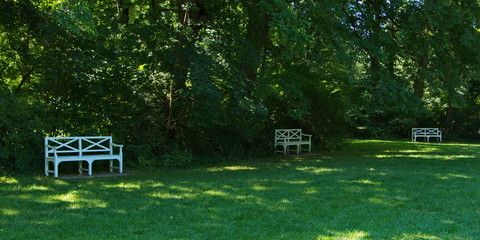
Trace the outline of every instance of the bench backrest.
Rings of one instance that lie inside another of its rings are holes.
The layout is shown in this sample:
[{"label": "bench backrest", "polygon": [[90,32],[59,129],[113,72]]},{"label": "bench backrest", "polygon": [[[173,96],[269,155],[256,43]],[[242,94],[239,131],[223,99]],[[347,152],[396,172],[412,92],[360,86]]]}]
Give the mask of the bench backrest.
[{"label": "bench backrest", "polygon": [[412,128],[412,134],[415,135],[437,135],[441,134],[440,130],[437,128]]},{"label": "bench backrest", "polygon": [[276,130],[275,131],[275,142],[278,142],[283,141],[281,142],[288,141],[300,141],[302,138],[302,130],[300,129],[278,129]]},{"label": "bench backrest", "polygon": [[56,152],[58,156],[76,155],[77,156],[97,154],[113,154],[112,143],[112,136],[97,136],[95,137],[45,137],[45,157],[53,157],[55,150],[46,146],[51,146],[56,148]]}]

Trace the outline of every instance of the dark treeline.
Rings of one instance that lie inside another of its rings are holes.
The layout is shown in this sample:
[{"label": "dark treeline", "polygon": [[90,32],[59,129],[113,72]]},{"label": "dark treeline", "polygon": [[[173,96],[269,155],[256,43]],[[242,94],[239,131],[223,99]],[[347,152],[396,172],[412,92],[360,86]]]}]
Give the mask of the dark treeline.
[{"label": "dark treeline", "polygon": [[0,0],[0,173],[19,172],[29,169],[39,170],[43,163],[43,137],[69,135],[112,135],[116,141],[125,145],[127,163],[150,167],[188,165],[261,154],[273,154],[273,133],[275,128],[300,128],[313,135],[317,148],[332,149],[340,147],[346,137],[381,138],[408,138],[412,127],[440,127],[448,137],[477,138],[480,121],[480,9],[478,1],[467,0],[238,0]]}]

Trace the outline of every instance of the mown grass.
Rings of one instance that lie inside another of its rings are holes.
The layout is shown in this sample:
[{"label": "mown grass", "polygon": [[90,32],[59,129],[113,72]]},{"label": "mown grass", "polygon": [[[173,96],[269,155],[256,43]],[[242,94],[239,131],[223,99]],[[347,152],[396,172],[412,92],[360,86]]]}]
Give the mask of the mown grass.
[{"label": "mown grass", "polygon": [[133,176],[120,178],[79,180],[59,180],[43,177],[0,178],[0,239],[7,239],[473,239],[480,239],[480,146],[471,144],[434,144],[391,141],[352,141],[346,150],[330,153],[324,153],[314,158],[281,158],[254,159],[220,166],[138,172]]}]

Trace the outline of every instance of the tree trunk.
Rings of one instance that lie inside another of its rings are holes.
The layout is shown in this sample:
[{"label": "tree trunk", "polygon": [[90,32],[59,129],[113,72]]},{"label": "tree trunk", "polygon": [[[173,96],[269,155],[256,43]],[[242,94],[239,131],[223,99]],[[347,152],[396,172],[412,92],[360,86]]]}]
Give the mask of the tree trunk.
[{"label": "tree trunk", "polygon": [[419,66],[417,74],[417,76],[414,80],[413,90],[415,95],[419,98],[422,99],[424,95],[425,82],[428,69],[428,57],[424,55],[422,57],[421,55],[419,62]]},{"label": "tree trunk", "polygon": [[15,93],[20,93],[22,88],[25,84],[29,83],[31,78],[31,74],[32,70],[27,70],[27,72],[23,74],[22,75],[22,79],[20,83],[18,85],[15,91],[17,92]]},{"label": "tree trunk", "polygon": [[[417,70],[417,75],[415,79],[414,80],[413,90],[414,94],[415,95],[419,98],[422,99],[424,95],[425,84],[427,76],[429,63],[428,50],[420,50],[420,55],[418,59],[418,64],[419,66]],[[422,44],[427,44],[426,49],[430,48],[427,37],[428,35],[428,30],[426,26],[423,31],[419,33],[419,39],[424,43]]]},{"label": "tree trunk", "polygon": [[150,2],[150,6],[151,10],[153,10],[157,8],[157,1],[155,0],[151,0]]},{"label": "tree trunk", "polygon": [[243,56],[240,63],[240,68],[246,79],[246,85],[247,91],[253,89],[256,83],[257,75],[262,62],[262,60],[265,54],[265,48],[268,42],[268,34],[269,30],[268,21],[268,16],[264,14],[260,7],[257,6],[258,2],[254,1],[252,2],[248,2],[247,10],[248,18],[246,35],[245,36]]},{"label": "tree trunk", "polygon": [[376,56],[371,56],[370,59],[370,75],[373,85],[375,88],[378,87],[380,80],[380,76],[381,66],[379,58]]},{"label": "tree trunk", "polygon": [[118,19],[120,25],[128,25],[130,16],[130,9],[131,1],[129,0],[118,0],[116,1],[117,5],[117,9]]},{"label": "tree trunk", "polygon": [[[176,126],[175,121],[182,113],[182,109],[174,109],[175,105],[180,106],[184,106],[187,104],[173,104],[181,98],[176,98],[175,93],[182,89],[186,89],[186,83],[190,70],[192,64],[190,55],[196,54],[195,45],[199,33],[203,26],[203,21],[208,21],[208,11],[200,0],[189,1],[187,0],[177,0],[176,5],[178,12],[177,21],[185,28],[190,28],[193,30],[191,35],[187,36],[183,34],[185,32],[180,30],[180,33],[177,37],[176,56],[172,71],[173,79],[170,83],[169,89],[168,106],[168,112],[166,126],[167,132],[167,141],[171,141],[175,139],[177,124]],[[196,6],[188,7],[184,6],[188,3],[194,4]]]},{"label": "tree trunk", "polygon": [[395,77],[395,69],[396,53],[395,55],[394,51],[390,50],[390,52],[388,54],[387,70],[390,77],[393,78]]}]

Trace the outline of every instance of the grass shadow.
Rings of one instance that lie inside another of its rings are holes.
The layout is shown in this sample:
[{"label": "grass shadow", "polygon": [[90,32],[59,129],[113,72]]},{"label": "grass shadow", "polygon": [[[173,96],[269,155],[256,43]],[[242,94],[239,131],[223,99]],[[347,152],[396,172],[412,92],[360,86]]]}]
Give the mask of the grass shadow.
[{"label": "grass shadow", "polygon": [[478,208],[480,190],[478,145],[430,144],[383,141],[353,141],[345,151],[324,153],[318,158],[293,159],[277,158],[256,159],[218,166],[141,172],[127,178],[76,180],[55,180],[51,178],[0,178],[1,207],[0,231],[8,239],[32,238],[37,239],[55,238],[96,239],[281,239],[480,239],[480,230],[477,223],[480,212]]}]

